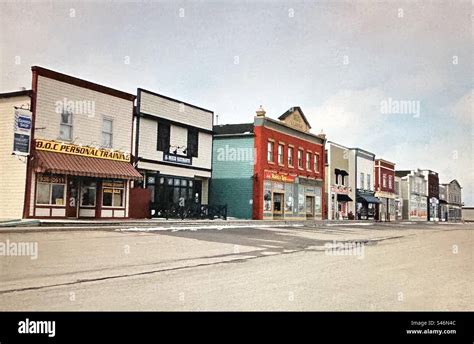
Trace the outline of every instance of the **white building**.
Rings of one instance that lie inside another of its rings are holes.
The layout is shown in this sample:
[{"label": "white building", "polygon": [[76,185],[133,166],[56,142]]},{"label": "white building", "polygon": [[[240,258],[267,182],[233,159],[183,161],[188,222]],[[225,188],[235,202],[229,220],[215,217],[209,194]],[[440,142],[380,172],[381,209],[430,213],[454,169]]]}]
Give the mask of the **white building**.
[{"label": "white building", "polygon": [[357,219],[375,219],[376,204],[381,202],[374,196],[374,168],[375,154],[369,152],[359,148],[351,148],[349,151],[349,174],[352,178],[354,187],[349,196],[357,202],[351,202],[351,210],[355,215]]},{"label": "white building", "polygon": [[137,89],[137,106],[135,120],[134,154],[136,166],[145,177],[143,187],[151,189],[152,216],[159,216],[162,210],[166,209],[184,199],[186,204],[193,203],[208,204],[208,196],[209,182],[211,175],[213,112],[202,108],[143,89]]}]

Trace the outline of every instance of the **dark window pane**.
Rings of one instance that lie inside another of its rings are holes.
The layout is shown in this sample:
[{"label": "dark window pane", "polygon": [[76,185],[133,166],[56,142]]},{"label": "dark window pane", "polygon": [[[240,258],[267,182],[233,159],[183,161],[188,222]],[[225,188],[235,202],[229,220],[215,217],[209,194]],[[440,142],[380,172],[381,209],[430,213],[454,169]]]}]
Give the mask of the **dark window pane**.
[{"label": "dark window pane", "polygon": [[198,140],[199,142],[198,135],[198,131],[194,129],[188,129],[188,134],[187,138],[188,142],[188,148],[187,146],[188,151],[188,155],[194,157],[198,157]]},{"label": "dark window pane", "polygon": [[158,123],[158,129],[157,146],[157,150],[165,152],[168,152],[170,143],[170,125],[165,123]]}]

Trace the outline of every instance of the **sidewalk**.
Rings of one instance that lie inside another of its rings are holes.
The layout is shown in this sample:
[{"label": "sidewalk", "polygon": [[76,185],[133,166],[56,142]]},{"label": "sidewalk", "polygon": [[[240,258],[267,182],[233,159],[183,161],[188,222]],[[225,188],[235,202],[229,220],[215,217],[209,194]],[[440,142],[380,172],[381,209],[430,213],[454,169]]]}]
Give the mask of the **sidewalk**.
[{"label": "sidewalk", "polygon": [[[269,227],[301,227],[305,226],[317,228],[325,226],[329,227],[334,226],[371,226],[377,224],[417,224],[417,222],[398,221],[388,222],[378,222],[370,220],[346,220],[342,221],[326,220],[254,220],[240,219],[192,220],[188,219],[184,220],[175,219],[169,220],[159,218],[149,219],[97,220],[93,219],[89,220],[61,220],[43,219],[9,220],[0,220],[0,233],[15,232],[70,231],[74,230],[89,231],[113,231],[117,230],[128,231],[144,231],[176,230],[221,229],[225,227],[242,228],[249,228],[254,227],[258,228]],[[420,223],[436,225],[438,223],[422,222],[418,222]]]}]

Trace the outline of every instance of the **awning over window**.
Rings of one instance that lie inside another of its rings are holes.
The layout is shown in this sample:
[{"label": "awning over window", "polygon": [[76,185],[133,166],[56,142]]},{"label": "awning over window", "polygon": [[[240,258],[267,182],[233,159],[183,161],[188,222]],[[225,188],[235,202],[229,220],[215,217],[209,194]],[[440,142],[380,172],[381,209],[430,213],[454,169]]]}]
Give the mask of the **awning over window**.
[{"label": "awning over window", "polygon": [[374,203],[380,203],[382,202],[375,197],[370,195],[360,195],[357,197],[357,201],[359,202]]},{"label": "awning over window", "polygon": [[348,195],[344,194],[338,194],[337,197],[337,201],[342,202],[340,201],[345,202],[353,201]]},{"label": "awning over window", "polygon": [[123,161],[117,161],[106,159],[88,157],[61,153],[57,153],[42,151],[36,151],[34,162],[35,164],[35,172],[42,173],[67,174],[72,175],[104,178],[127,179],[142,179],[141,175],[130,163]]},{"label": "awning over window", "polygon": [[349,174],[346,171],[341,169],[335,168],[335,175],[339,175],[346,176]]}]

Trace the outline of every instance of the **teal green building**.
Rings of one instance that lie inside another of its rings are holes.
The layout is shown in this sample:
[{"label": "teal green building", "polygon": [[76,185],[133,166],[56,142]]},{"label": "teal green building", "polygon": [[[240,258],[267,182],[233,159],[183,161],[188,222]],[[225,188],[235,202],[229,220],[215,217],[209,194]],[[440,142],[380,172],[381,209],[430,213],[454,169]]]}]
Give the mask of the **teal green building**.
[{"label": "teal green building", "polygon": [[248,124],[215,125],[213,129],[214,133],[213,143],[212,166],[212,178],[210,183],[209,198],[210,204],[227,204],[227,216],[242,219],[251,219],[253,207],[253,182],[255,155],[253,126],[253,122]]}]

